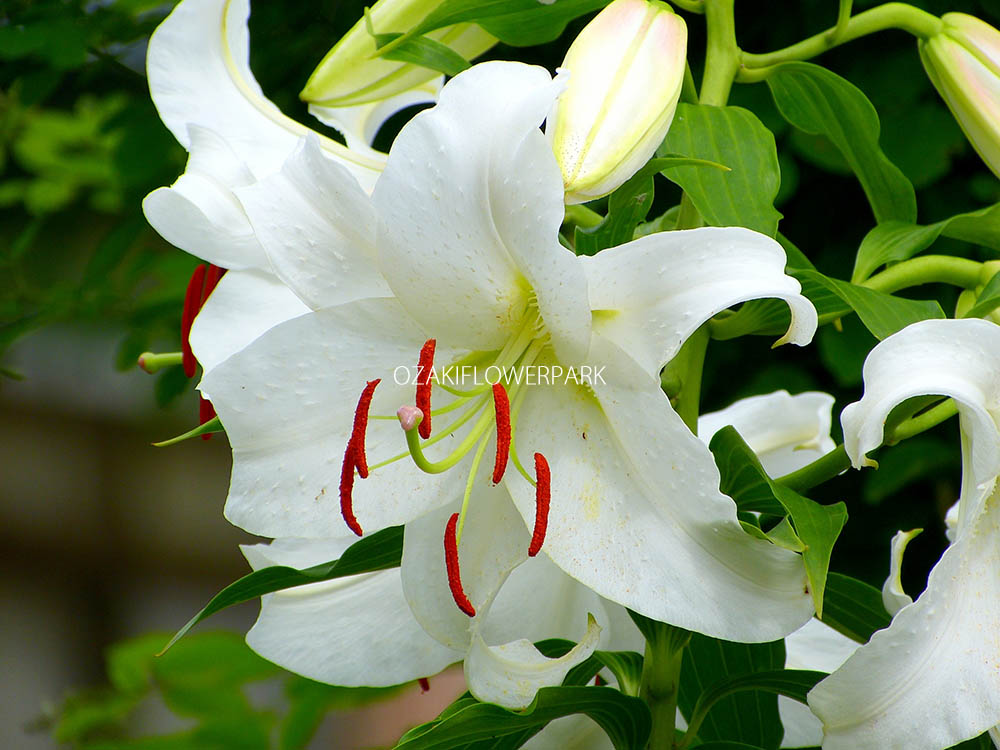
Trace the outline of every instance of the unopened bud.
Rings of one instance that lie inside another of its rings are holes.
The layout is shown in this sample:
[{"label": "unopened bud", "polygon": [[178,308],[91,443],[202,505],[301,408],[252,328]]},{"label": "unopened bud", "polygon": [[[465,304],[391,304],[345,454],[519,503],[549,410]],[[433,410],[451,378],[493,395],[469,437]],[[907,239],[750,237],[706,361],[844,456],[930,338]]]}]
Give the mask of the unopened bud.
[{"label": "unopened bud", "polygon": [[[305,101],[325,107],[343,107],[379,101],[420,86],[440,75],[437,71],[411,63],[385,59],[376,55],[376,43],[368,28],[368,22],[376,34],[404,33],[414,28],[441,4],[444,0],[380,0],[372,6],[367,19],[361,19],[326,55],[312,74],[300,96]],[[461,23],[428,32],[425,36],[449,47],[466,59],[471,59],[491,48],[498,40],[476,24]]]},{"label": "unopened bud", "polygon": [[1000,31],[974,16],[961,13],[948,13],[941,17],[942,31],[919,42],[920,57],[931,81],[948,106],[970,142],[986,164],[996,175],[1000,177]]},{"label": "unopened bud", "polygon": [[567,203],[581,203],[607,194],[627,180],[652,156],[668,131],[680,95],[685,69],[687,32],[684,21],[664,3],[657,0],[614,0],[585,27],[570,47],[562,67],[569,71],[569,84],[550,114],[546,130],[563,174]]}]

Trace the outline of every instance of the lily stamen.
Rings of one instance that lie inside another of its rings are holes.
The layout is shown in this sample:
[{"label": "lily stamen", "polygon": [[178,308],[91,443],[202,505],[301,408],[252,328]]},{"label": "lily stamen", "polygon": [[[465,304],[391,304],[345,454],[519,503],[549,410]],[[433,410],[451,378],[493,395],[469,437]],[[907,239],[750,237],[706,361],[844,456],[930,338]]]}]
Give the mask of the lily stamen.
[{"label": "lily stamen", "polygon": [[416,406],[423,413],[424,418],[419,427],[419,435],[426,440],[431,436],[431,397],[434,353],[436,345],[436,339],[428,339],[421,349],[418,361],[418,369],[416,381],[416,395],[415,400]]},{"label": "lily stamen", "polygon": [[511,441],[511,431],[510,404],[507,392],[502,384],[496,382],[493,386],[494,406],[497,438],[496,443],[496,456],[492,479],[493,483],[497,484],[501,481],[507,465]]},{"label": "lily stamen", "polygon": [[470,617],[475,616],[476,610],[464,592],[461,582],[459,565],[457,536],[456,536],[459,513],[454,513],[450,517],[446,527],[444,538],[445,560],[449,587],[456,604],[461,611]]},{"label": "lily stamen", "polygon": [[367,478],[369,474],[365,450],[365,437],[368,420],[368,413],[375,389],[382,379],[367,381],[356,408],[352,430],[344,455],[339,488],[340,492],[341,512],[347,526],[358,536],[362,536],[363,532],[353,512],[353,493],[355,467],[362,479]]},{"label": "lily stamen", "polygon": [[182,363],[185,375],[189,378],[194,377],[197,367],[197,361],[194,355],[189,342],[189,335],[194,319],[201,307],[205,278],[207,269],[204,264],[199,264],[192,273],[186,291],[182,310],[181,331]]},{"label": "lily stamen", "polygon": [[537,555],[543,545],[547,526],[550,502],[551,482],[550,468],[546,459],[541,453],[536,452],[534,456],[536,477],[536,512],[534,528],[528,551],[528,556],[533,557]]}]

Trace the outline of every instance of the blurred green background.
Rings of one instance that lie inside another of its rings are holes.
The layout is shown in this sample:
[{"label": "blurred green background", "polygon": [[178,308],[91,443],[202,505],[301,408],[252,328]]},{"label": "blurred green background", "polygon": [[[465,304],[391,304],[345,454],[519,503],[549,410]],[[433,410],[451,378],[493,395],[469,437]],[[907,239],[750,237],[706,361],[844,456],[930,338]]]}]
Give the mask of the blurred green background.
[{"label": "blurred green background", "polygon": [[[195,259],[169,246],[148,227],[141,213],[142,197],[180,175],[187,156],[160,122],[148,94],[143,69],[146,41],[174,4],[148,0],[3,0],[0,4],[0,465],[0,579],[7,602],[0,629],[9,696],[0,707],[0,746],[51,748],[50,721],[71,689],[107,683],[103,652],[122,638],[177,628],[216,590],[246,570],[235,544],[250,539],[221,519],[229,466],[224,437],[159,451],[148,444],[194,425],[197,411],[192,385],[176,367],[150,378],[133,366],[140,351],[178,349],[181,300]],[[864,90],[881,115],[884,151],[916,185],[922,224],[1000,201],[1000,185],[978,159],[925,77],[911,36],[890,31],[834,50],[817,59]],[[942,513],[957,497],[960,467],[955,420],[881,455],[880,472],[850,472],[813,493],[821,501],[846,500],[852,517],[834,553],[832,568],[881,584],[888,565],[888,540],[898,528],[925,527],[908,552],[903,583],[915,597],[944,546]],[[793,130],[777,115],[765,85],[736,85],[730,102],[752,109],[777,137],[782,174],[781,229],[824,273],[845,278],[872,219],[861,189],[830,142]],[[742,396],[774,390],[827,390],[837,397],[836,413],[860,395],[861,363],[875,341],[853,318],[821,330],[812,348],[770,351],[771,340],[759,336],[711,345],[707,362],[703,410],[717,409]],[[363,12],[361,1],[255,2],[251,18],[251,65],[265,92],[284,112],[320,130],[296,96],[314,65]],[[748,51],[763,52],[793,43],[832,24],[838,9],[834,0],[774,3],[737,0],[737,41]],[[496,47],[488,58],[527,60],[554,69],[585,18],[573,22],[557,42],[542,48]],[[934,13],[961,10],[1000,24],[1000,1],[930,0],[914,3]],[[105,715],[75,732],[79,741],[113,735],[132,707],[104,702]],[[315,746],[349,748],[344,720],[329,719]],[[245,631],[256,614],[251,604],[219,617],[218,624]],[[687,14],[696,79],[704,36],[703,19]],[[942,238],[933,251],[986,259],[983,249]],[[651,217],[678,202],[678,188],[662,181]],[[315,699],[319,714],[355,699],[328,692]],[[413,109],[392,119],[376,143],[385,149]],[[133,717],[131,727],[160,726],[170,712]],[[920,287],[913,296],[934,296],[953,306],[953,290]],[[273,676],[258,664],[233,680]],[[437,711],[428,698],[412,721]],[[142,685],[162,687],[162,680],[144,671]],[[299,688],[289,683],[281,705]]]}]

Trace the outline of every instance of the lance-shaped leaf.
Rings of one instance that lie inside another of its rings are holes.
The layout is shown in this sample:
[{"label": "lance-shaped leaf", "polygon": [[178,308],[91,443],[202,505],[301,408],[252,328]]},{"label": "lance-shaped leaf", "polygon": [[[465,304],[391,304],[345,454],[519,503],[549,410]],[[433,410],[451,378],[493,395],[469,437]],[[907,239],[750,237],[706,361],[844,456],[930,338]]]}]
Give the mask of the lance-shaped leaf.
[{"label": "lance-shaped leaf", "polygon": [[878,222],[893,220],[912,222],[916,221],[916,201],[913,186],[898,168],[888,160],[879,145],[880,125],[876,111],[865,95],[849,82],[826,69],[810,63],[791,62],[779,65],[766,80],[779,111],[788,122],[806,133],[824,135],[839,149],[859,179]]},{"label": "lance-shaped leaf", "polygon": [[895,296],[826,276],[817,271],[809,270],[796,270],[792,274],[802,280],[804,287],[807,280],[822,286],[838,296],[841,300],[858,314],[859,318],[868,330],[879,339],[883,339],[913,323],[921,320],[946,317],[939,303],[933,300],[912,300]]},{"label": "lance-shaped leaf", "polygon": [[976,303],[963,317],[982,317],[987,315],[1000,306],[1000,273],[996,273],[986,284],[982,290],[978,295]]},{"label": "lance-shaped leaf", "polygon": [[490,741],[484,747],[495,747],[506,736],[539,729],[555,719],[575,714],[586,714],[605,730],[617,750],[638,750],[644,746],[649,734],[651,722],[649,711],[645,703],[611,688],[564,686],[543,688],[529,707],[519,712],[509,711],[496,705],[480,703],[470,697],[461,699],[436,720],[418,727],[404,735],[396,746],[397,750],[449,750],[453,748],[479,747],[476,743]]},{"label": "lance-shaped leaf", "polygon": [[680,103],[677,108],[671,128],[659,153],[673,153],[726,165],[730,171],[724,172],[691,166],[675,166],[664,170],[664,175],[677,184],[688,194],[706,223],[715,226],[743,226],[773,237],[777,232],[777,224],[782,215],[772,206],[780,185],[780,174],[773,134],[750,111],[737,107],[717,107]]},{"label": "lance-shaped leaf", "polygon": [[877,589],[862,581],[840,573],[830,572],[827,578],[823,612],[821,620],[839,632],[860,643],[866,643],[876,631],[888,627],[891,619],[883,604],[881,592]]},{"label": "lance-shaped leaf", "polygon": [[[718,683],[734,675],[781,670],[785,661],[785,647],[783,641],[757,644],[734,643],[693,634],[688,647],[684,652],[678,699],[678,707],[687,719],[691,719],[701,696]],[[767,692],[745,691],[719,699],[709,711],[697,732],[699,739],[709,741],[739,741],[766,748],[777,748],[782,738],[781,722],[778,711],[777,695]]]},{"label": "lance-shaped leaf", "polygon": [[825,585],[833,545],[847,519],[847,511],[843,501],[830,505],[820,505],[771,480],[760,464],[759,460],[733,427],[727,427],[716,433],[711,442],[710,447],[723,474],[723,490],[735,498],[740,509],[773,512],[777,508],[781,509],[777,514],[790,516],[796,534],[805,546],[803,553],[810,588],[817,613],[822,616]]},{"label": "lance-shaped leaf", "polygon": [[336,560],[300,570],[286,566],[273,566],[254,571],[231,584],[217,594],[173,636],[164,648],[165,652],[194,626],[211,615],[229,607],[276,591],[363,573],[399,567],[402,554],[403,528],[398,526],[388,528],[357,541]]},{"label": "lance-shaped leaf", "polygon": [[881,266],[908,259],[929,247],[941,236],[962,240],[1000,250],[1000,203],[980,210],[957,215],[933,224],[925,225],[899,221],[889,221],[878,225],[865,236],[858,251],[852,276],[852,282],[857,283],[866,279]]}]

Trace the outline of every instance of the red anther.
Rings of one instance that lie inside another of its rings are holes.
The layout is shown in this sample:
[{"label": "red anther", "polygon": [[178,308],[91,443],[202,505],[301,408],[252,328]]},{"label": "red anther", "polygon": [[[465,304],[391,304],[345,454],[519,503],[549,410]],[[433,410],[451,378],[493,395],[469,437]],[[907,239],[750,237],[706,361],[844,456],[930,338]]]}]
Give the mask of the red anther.
[{"label": "red anther", "polygon": [[[199,397],[199,424],[204,424],[216,417],[216,412],[211,402],[200,396]],[[212,437],[212,433],[205,433],[201,435],[202,440],[208,440]]]},{"label": "red anther", "polygon": [[343,459],[340,483],[340,494],[341,512],[347,526],[358,536],[362,536],[363,532],[353,512],[353,503],[352,494],[354,482],[355,460],[354,442],[349,442]]},{"label": "red anther", "polygon": [[355,467],[362,479],[368,478],[369,472],[365,452],[365,437],[368,420],[368,413],[375,389],[380,382],[380,378],[367,382],[359,400],[355,413],[351,436],[345,449],[340,480],[340,491],[341,513],[348,527],[358,536],[362,536],[363,532],[353,512],[353,492]]},{"label": "red anther", "polygon": [[427,693],[430,689],[430,683],[428,678],[419,678],[418,683],[420,687],[422,693]]},{"label": "red anther", "polygon": [[361,479],[367,478],[369,473],[366,457],[365,446],[365,437],[368,420],[368,413],[375,389],[380,382],[380,378],[367,382],[358,403],[355,414],[351,437],[349,443],[348,452],[353,445],[354,455],[354,464],[357,468]]},{"label": "red anther", "polygon": [[457,525],[459,514],[454,512],[447,523],[444,538],[445,560],[449,586],[455,602],[460,610],[470,617],[475,616],[476,611],[464,592],[462,587],[460,575],[457,536]]},{"label": "red anther", "polygon": [[536,512],[534,528],[528,552],[529,557],[535,557],[541,549],[546,533],[550,503],[551,481],[549,464],[542,454],[536,452],[534,456],[536,479]]},{"label": "red anther", "polygon": [[428,339],[421,349],[418,362],[418,370],[416,382],[416,390],[415,405],[423,412],[423,419],[418,428],[418,434],[425,440],[431,436],[431,396],[434,353],[436,344],[436,339]]},{"label": "red anther", "polygon": [[594,684],[596,686],[603,686],[607,684],[600,674],[595,675]]},{"label": "red anther", "polygon": [[182,364],[185,374],[188,378],[193,377],[196,371],[197,362],[190,346],[189,339],[190,330],[195,317],[200,309],[203,297],[203,290],[207,267],[201,263],[193,272],[187,287],[182,311],[181,330]]},{"label": "red anther", "polygon": [[213,264],[209,266],[206,274],[204,290],[201,300],[201,304],[199,308],[204,305],[208,298],[227,270]]},{"label": "red anther", "polygon": [[492,479],[494,484],[498,484],[503,476],[508,462],[511,439],[510,407],[508,395],[503,385],[496,383],[492,386],[494,399],[496,428],[497,433],[495,462]]}]

